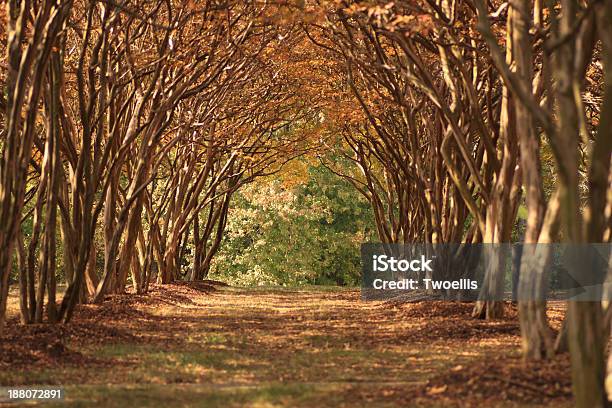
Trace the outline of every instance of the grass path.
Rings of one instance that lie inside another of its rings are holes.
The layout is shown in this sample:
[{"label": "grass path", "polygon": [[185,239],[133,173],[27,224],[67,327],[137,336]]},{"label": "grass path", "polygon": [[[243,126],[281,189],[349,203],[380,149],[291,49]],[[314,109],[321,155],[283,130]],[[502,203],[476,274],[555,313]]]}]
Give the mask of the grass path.
[{"label": "grass path", "polygon": [[[283,288],[231,288],[201,284],[157,287],[148,296],[114,296],[101,305],[88,305],[80,308],[73,324],[65,327],[32,326],[25,329],[13,326],[13,336],[0,341],[0,385],[35,384],[60,384],[66,388],[66,400],[56,406],[161,407],[229,407],[422,406],[463,406],[487,404],[502,406],[529,406],[549,403],[520,385],[502,392],[503,378],[491,382],[490,387],[472,389],[465,384],[479,367],[507,359],[498,367],[502,375],[507,366],[517,365],[518,335],[514,321],[481,322],[469,319],[470,305],[427,303],[397,306],[359,301],[359,291],[334,288],[287,289]],[[557,405],[569,404],[567,385],[560,379],[558,395],[551,394]]]}]

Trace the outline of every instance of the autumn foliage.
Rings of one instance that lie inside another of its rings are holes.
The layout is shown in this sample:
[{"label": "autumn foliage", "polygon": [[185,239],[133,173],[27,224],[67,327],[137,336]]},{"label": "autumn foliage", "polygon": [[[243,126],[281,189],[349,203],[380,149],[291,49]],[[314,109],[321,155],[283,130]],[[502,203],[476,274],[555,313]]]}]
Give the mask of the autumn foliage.
[{"label": "autumn foliage", "polygon": [[[1,110],[0,219],[0,334],[4,325],[10,284],[19,287],[21,324],[70,322],[77,304],[102,303],[110,294],[147,293],[151,284],[205,280],[226,234],[232,199],[243,186],[269,181],[281,172],[295,170],[295,160],[319,165],[351,185],[369,205],[378,239],[386,243],[602,243],[612,239],[612,30],[612,1],[522,0],[510,2],[474,0],[354,1],[186,1],[162,0],[87,1],[8,0],[2,14]],[[546,302],[522,301],[518,304],[523,356],[528,360],[552,359],[569,348],[576,404],[583,407],[605,406],[605,345],[608,341],[612,310],[599,302],[571,302],[558,336],[549,328]],[[490,265],[482,293],[471,314],[474,319],[497,319],[505,313],[503,303],[484,300],[501,289],[502,265]],[[531,295],[540,288],[551,253],[544,253],[537,265],[521,263],[519,289]]]}]

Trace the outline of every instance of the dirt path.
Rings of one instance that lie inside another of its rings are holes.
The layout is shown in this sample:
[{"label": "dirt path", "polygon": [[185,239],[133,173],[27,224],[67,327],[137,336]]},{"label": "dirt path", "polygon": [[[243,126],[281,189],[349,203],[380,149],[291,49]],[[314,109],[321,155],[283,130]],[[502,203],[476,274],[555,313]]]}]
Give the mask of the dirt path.
[{"label": "dirt path", "polygon": [[[47,326],[13,327],[0,343],[0,385],[33,384],[60,384],[66,387],[67,400],[62,406],[224,406],[274,407],[279,406],[468,406],[497,405],[501,406],[570,405],[566,357],[550,363],[524,366],[518,357],[518,329],[514,319],[486,323],[469,318],[470,304],[448,303],[424,303],[396,306],[359,301],[359,291],[334,288],[300,289],[266,288],[243,289],[200,284],[157,287],[148,296],[114,296],[101,305],[82,306],[71,326]],[[516,313],[508,306],[508,315]]]}]

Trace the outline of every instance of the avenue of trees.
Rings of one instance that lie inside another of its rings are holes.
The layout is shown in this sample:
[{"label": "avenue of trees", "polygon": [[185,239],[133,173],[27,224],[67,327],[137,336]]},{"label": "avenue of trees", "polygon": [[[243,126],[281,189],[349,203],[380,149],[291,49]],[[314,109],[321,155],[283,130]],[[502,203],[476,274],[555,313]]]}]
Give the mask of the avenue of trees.
[{"label": "avenue of trees", "polygon": [[[206,279],[226,234],[232,199],[241,187],[266,179],[292,160],[305,156],[346,181],[369,203],[378,240],[390,243],[551,243],[609,243],[612,237],[612,0],[491,0],[336,1],[46,0],[7,0],[0,32],[3,49],[0,104],[0,337],[5,323],[9,287],[13,281],[19,289],[21,324],[69,322],[78,303],[103,301],[107,294],[144,293],[152,283]],[[603,302],[569,302],[564,327],[556,338],[546,320],[546,301],[518,300],[524,358],[545,359],[570,350],[576,405],[596,408],[607,404],[606,357],[612,310]],[[537,257],[523,257],[518,284],[523,294],[541,288],[549,252]],[[504,305],[485,297],[475,304],[473,318],[501,318]],[[497,291],[503,278],[502,265],[489,265],[483,293]],[[520,209],[525,211],[526,229],[517,233]]]}]

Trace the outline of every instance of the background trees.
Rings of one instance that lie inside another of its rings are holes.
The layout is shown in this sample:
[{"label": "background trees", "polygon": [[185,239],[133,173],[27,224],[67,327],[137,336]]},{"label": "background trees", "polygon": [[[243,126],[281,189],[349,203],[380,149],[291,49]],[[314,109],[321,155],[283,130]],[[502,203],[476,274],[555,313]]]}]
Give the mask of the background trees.
[{"label": "background trees", "polygon": [[368,204],[348,182],[342,182],[326,168],[313,162],[298,161],[283,171],[282,176],[274,180],[262,179],[246,187],[238,192],[229,210],[228,223],[224,243],[213,263],[210,277],[241,285],[273,285],[326,284],[354,286],[359,284],[361,275],[359,243],[372,240],[376,241],[375,227]]}]

